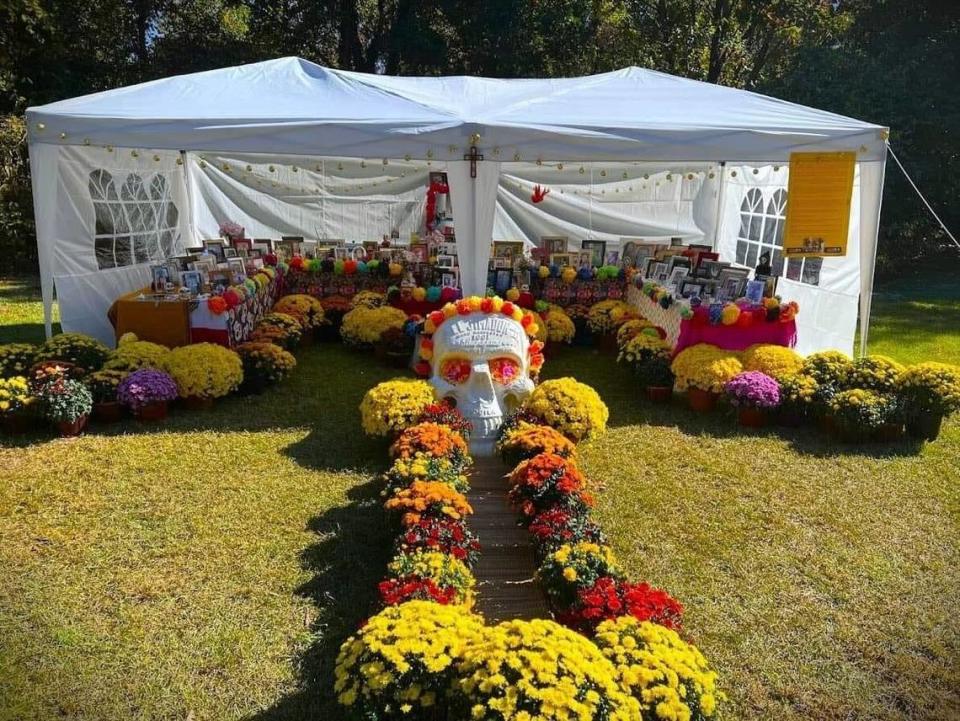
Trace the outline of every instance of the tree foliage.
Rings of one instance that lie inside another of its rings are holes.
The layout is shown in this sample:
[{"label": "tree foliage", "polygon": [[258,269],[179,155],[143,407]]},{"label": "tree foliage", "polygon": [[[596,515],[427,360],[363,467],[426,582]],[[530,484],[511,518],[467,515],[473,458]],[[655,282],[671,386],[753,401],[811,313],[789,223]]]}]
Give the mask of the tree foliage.
[{"label": "tree foliage", "polygon": [[[32,235],[28,171],[18,118],[27,106],[162,77],[294,54],[328,66],[394,74],[472,74],[502,77],[581,75],[637,65],[710,82],[764,91],[788,99],[892,126],[892,143],[954,227],[958,223],[955,206],[960,116],[955,88],[959,22],[957,4],[933,0],[915,0],[906,11],[899,0],[432,0],[6,0],[0,3],[0,115],[5,116],[0,142],[3,171],[0,189],[0,253]],[[893,171],[889,173],[881,257],[902,258],[910,247],[935,248],[941,238]],[[35,265],[32,238],[19,258],[27,271]]]}]

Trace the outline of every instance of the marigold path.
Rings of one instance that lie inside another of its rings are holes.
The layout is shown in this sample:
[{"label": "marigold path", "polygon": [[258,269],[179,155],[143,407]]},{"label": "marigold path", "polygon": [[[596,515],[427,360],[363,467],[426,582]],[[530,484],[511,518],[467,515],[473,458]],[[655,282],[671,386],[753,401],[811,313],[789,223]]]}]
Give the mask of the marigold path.
[{"label": "marigold path", "polygon": [[508,469],[497,457],[476,457],[471,477],[471,490],[467,496],[475,512],[468,522],[471,530],[478,535],[481,545],[481,557],[474,571],[478,582],[478,609],[490,623],[511,619],[549,618],[549,614],[542,591],[534,581],[535,565],[533,551],[526,530],[517,524],[517,514],[510,507],[507,500],[507,483],[504,476]]}]

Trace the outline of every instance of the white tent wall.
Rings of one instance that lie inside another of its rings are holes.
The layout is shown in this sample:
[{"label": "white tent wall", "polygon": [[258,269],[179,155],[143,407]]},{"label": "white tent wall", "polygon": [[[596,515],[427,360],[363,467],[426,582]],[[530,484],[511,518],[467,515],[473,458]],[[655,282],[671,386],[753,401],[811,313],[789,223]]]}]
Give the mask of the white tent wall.
[{"label": "white tent wall", "polygon": [[[847,255],[835,258],[824,258],[818,274],[802,273],[793,279],[783,276],[779,280],[778,291],[785,300],[796,300],[801,307],[797,317],[798,339],[797,351],[803,354],[834,348],[852,355],[857,321],[858,299],[861,287],[860,268],[861,257],[860,174],[858,166],[852,199]],[[738,243],[756,246],[751,240],[761,233],[764,240],[773,241],[776,237],[782,246],[783,222],[779,221],[779,232],[767,230],[778,214],[771,209],[776,205],[775,193],[780,190],[786,191],[789,175],[789,165],[748,166],[728,164],[725,169],[725,189],[717,249],[723,261],[736,261]],[[753,189],[757,191],[762,202],[761,213],[746,211],[743,203]],[[750,258],[746,265],[753,267],[757,262]]]},{"label": "white tent wall", "polygon": [[310,239],[342,239],[354,242],[378,239],[395,228],[403,239],[422,229],[425,196],[430,172],[444,170],[444,164],[390,160],[363,160],[355,158],[326,158],[253,154],[235,154],[187,153],[195,221],[193,241],[219,237],[219,223],[232,220],[244,227],[248,237],[278,238],[282,235],[298,235]]},{"label": "white tent wall", "polygon": [[30,146],[32,171],[47,180],[34,195],[42,289],[47,333],[55,286],[63,330],[87,333],[112,346],[115,333],[106,316],[109,308],[119,295],[150,283],[149,264],[180,253],[189,230],[189,209],[184,172],[178,152],[43,144]]},{"label": "white tent wall", "polygon": [[[720,178],[718,165],[712,164],[594,163],[541,162],[537,163],[504,163],[498,192],[497,211],[493,232],[494,240],[524,240],[531,246],[542,236],[568,236],[572,250],[579,249],[579,240],[589,238],[608,241],[608,250],[617,248],[621,237],[641,237],[650,241],[681,237],[687,242],[713,242]],[[532,203],[531,196],[536,184],[551,191],[541,203]]]}]

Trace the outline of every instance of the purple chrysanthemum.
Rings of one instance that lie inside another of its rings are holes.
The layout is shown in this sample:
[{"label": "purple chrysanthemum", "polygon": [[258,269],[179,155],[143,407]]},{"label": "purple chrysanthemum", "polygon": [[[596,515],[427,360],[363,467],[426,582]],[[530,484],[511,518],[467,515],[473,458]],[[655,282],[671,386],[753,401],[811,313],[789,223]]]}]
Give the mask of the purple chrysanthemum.
[{"label": "purple chrysanthemum", "polygon": [[781,403],[779,385],[772,377],[758,371],[747,371],[737,375],[726,384],[725,391],[732,405],[764,409],[776,408]]},{"label": "purple chrysanthemum", "polygon": [[142,369],[132,373],[121,381],[117,389],[117,399],[124,405],[136,410],[152,403],[175,400],[178,395],[177,385],[170,375],[162,371],[151,369]]}]

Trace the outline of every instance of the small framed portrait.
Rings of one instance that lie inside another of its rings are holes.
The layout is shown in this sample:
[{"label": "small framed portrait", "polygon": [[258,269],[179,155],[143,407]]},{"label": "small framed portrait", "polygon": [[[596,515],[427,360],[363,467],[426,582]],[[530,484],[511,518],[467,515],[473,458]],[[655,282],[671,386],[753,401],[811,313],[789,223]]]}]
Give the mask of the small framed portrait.
[{"label": "small framed portrait", "polygon": [[288,238],[285,238],[274,244],[274,250],[278,255],[283,257],[288,260],[300,253],[300,241]]},{"label": "small framed portrait", "polygon": [[717,296],[718,300],[729,301],[733,301],[743,295],[746,280],[739,277],[727,277],[720,279]]},{"label": "small framed portrait", "polygon": [[754,304],[760,304],[764,296],[764,292],[766,287],[766,279],[760,279],[758,280],[751,280],[747,281],[745,295],[747,299]]},{"label": "small framed portrait", "polygon": [[258,239],[253,239],[252,244],[252,248],[260,251],[261,255],[266,255],[272,253],[273,241],[268,238],[260,238]]},{"label": "small framed portrait", "polygon": [[171,282],[171,278],[170,269],[165,265],[151,265],[150,267],[152,282],[152,287],[156,290],[161,291],[165,289],[167,284]]},{"label": "small framed portrait", "polygon": [[443,271],[440,276],[440,286],[442,287],[459,288],[458,275],[455,271]]},{"label": "small framed portrait", "polygon": [[510,258],[501,257],[499,258],[491,258],[492,265],[494,269],[508,269],[512,268],[512,262]]},{"label": "small framed portrait", "polygon": [[493,241],[493,257],[500,258],[508,258],[511,262],[523,255],[523,241]]},{"label": "small framed portrait", "polygon": [[248,256],[249,252],[252,248],[253,241],[250,239],[235,239],[231,242],[234,249],[235,249],[238,256],[243,257]]},{"label": "small framed portrait", "polygon": [[702,283],[689,279],[684,279],[679,287],[679,293],[682,298],[690,298],[695,296],[699,297],[703,296],[704,287]]},{"label": "small framed portrait", "polygon": [[620,259],[620,250],[608,250],[605,255],[604,264],[608,266],[615,266],[619,265]]},{"label": "small framed portrait", "polygon": [[668,261],[668,272],[670,273],[677,268],[686,268],[690,272],[692,265],[691,258],[679,255],[672,255]]},{"label": "small framed portrait", "polygon": [[235,258],[229,258],[227,262],[233,277],[233,284],[240,284],[247,278],[245,258],[237,257]]},{"label": "small framed portrait", "polygon": [[316,257],[316,253],[318,246],[318,242],[314,240],[305,240],[300,245],[300,249],[304,257],[312,259]]},{"label": "small framed portrait", "polygon": [[585,251],[590,251],[591,255],[591,265],[594,267],[601,267],[604,263],[606,252],[606,241],[589,239],[585,239],[581,241],[581,248]]},{"label": "small framed portrait", "polygon": [[437,255],[448,255],[457,256],[457,246],[456,242],[446,242],[438,244]]},{"label": "small framed portrait", "polygon": [[554,253],[564,253],[568,252],[568,245],[569,239],[565,236],[541,236],[539,244],[539,247],[546,251],[548,255]]},{"label": "small framed portrait", "polygon": [[580,251],[574,259],[572,256],[572,264],[579,268],[588,267],[593,267],[594,255],[592,251],[588,250],[584,251]]},{"label": "small framed portrait", "polygon": [[429,258],[429,249],[427,243],[414,243],[409,246],[410,251],[414,257],[416,263],[426,263]]},{"label": "small framed portrait", "polygon": [[[571,264],[571,254],[563,252],[565,253],[551,253],[549,257],[550,265],[554,265],[562,268]],[[579,254],[573,254],[573,257],[579,259]]]},{"label": "small framed portrait", "polygon": [[676,267],[670,271],[667,285],[678,289],[688,274],[690,270],[688,267]]},{"label": "small framed portrait", "polygon": [[230,247],[225,247],[223,251],[225,259],[235,258],[240,257],[236,248]]},{"label": "small framed portrait", "polygon": [[192,270],[188,270],[181,272],[180,279],[182,286],[188,290],[193,295],[197,295],[201,293],[203,285],[203,278],[200,271]]},{"label": "small framed portrait", "polygon": [[248,252],[247,258],[252,259],[262,259],[262,253],[260,249],[255,248],[251,248]]},{"label": "small framed portrait", "polygon": [[655,281],[662,284],[666,284],[669,276],[666,263],[662,262],[654,262],[650,278]]},{"label": "small framed portrait", "polygon": [[506,293],[512,286],[512,271],[508,269],[500,269],[496,271],[496,278],[495,291],[500,294]]},{"label": "small framed portrait", "polygon": [[[171,258],[169,262],[176,263],[178,271],[182,272],[189,269],[189,264],[195,261],[199,258],[199,255],[194,254],[177,256]],[[202,249],[200,249],[201,253]]]},{"label": "small framed portrait", "polygon": [[233,272],[229,269],[214,269],[208,275],[208,281],[214,294],[221,294],[233,284]]},{"label": "small framed portrait", "polygon": [[332,248],[333,252],[333,257],[337,260],[348,260],[352,258],[351,251],[347,247],[343,246],[336,246]]},{"label": "small framed portrait", "polygon": [[698,276],[707,279],[714,280],[718,280],[723,270],[728,265],[718,260],[705,260],[701,259],[698,265]]},{"label": "small framed portrait", "polygon": [[188,264],[188,269],[198,271],[204,274],[208,274],[212,271],[216,269],[216,261],[213,259],[206,256]]},{"label": "small framed portrait", "polygon": [[221,239],[202,240],[204,251],[214,256],[217,260],[217,262],[223,262],[226,257],[225,251],[226,247],[225,241]]},{"label": "small framed portrait", "polygon": [[450,255],[437,255],[436,266],[439,268],[454,268],[456,265],[456,256]]}]

